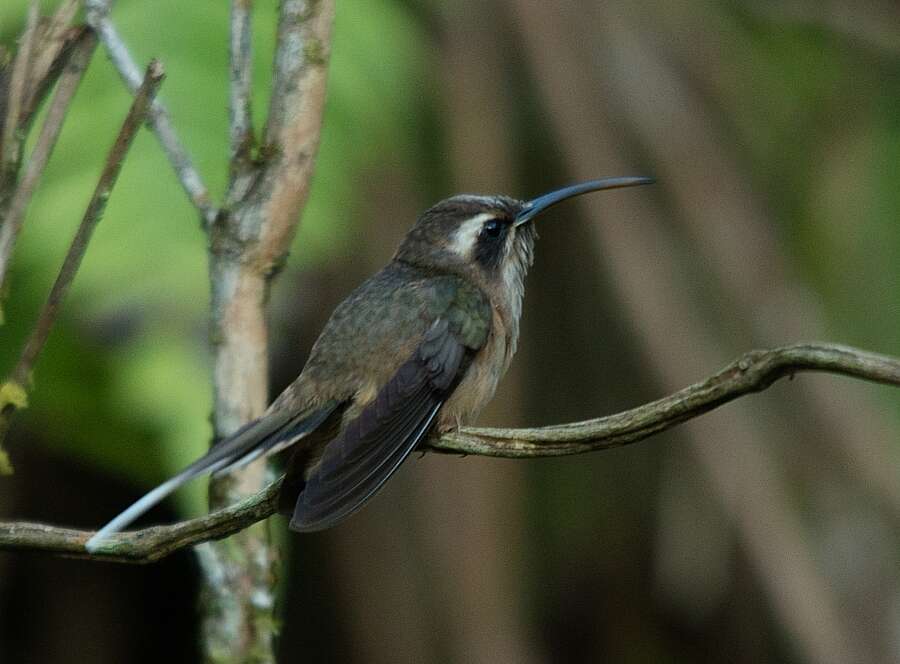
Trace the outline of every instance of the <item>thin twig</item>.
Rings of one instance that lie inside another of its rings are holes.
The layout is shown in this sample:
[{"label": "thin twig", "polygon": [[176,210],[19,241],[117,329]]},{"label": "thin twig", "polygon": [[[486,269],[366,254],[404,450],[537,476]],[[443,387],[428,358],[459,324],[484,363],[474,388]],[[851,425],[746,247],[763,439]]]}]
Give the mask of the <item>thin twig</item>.
[{"label": "thin twig", "polygon": [[93,31],[84,28],[70,53],[70,57],[48,110],[34,149],[31,154],[24,172],[12,197],[0,231],[0,288],[4,282],[11,257],[13,247],[35,188],[53,151],[70,105],[93,54],[97,41]]},{"label": "thin twig", "polygon": [[230,163],[233,178],[248,167],[254,143],[251,106],[252,58],[251,38],[252,32],[252,0],[232,0],[231,7],[230,46]]},{"label": "thin twig", "polygon": [[31,0],[26,20],[26,25],[14,63],[9,85],[6,116],[0,141],[0,176],[6,177],[18,167],[24,137],[20,131],[21,108],[28,97],[29,75],[33,47],[38,24],[39,12],[39,4],[37,0]]},{"label": "thin twig", "polygon": [[22,100],[21,119],[27,124],[36,111],[46,91],[55,79],[54,73],[68,58],[64,53],[81,34],[85,28],[72,30],[70,26],[81,5],[80,0],[65,0],[53,15],[39,22],[31,65],[28,76],[27,98]]},{"label": "thin twig", "polygon": [[[467,428],[433,437],[428,441],[427,449],[443,453],[511,458],[570,455],[612,448],[637,442],[700,415],[749,393],[765,390],[780,378],[802,372],[833,373],[900,387],[900,358],[876,354],[845,346],[818,343],[795,345],[749,352],[708,379],[685,388],[667,397],[618,414],[581,422],[531,429],[485,429]],[[59,553],[88,559],[133,562],[151,562],[184,547],[230,535],[274,513],[280,479],[237,504],[185,522],[116,534],[98,552],[87,554],[83,545],[93,533],[31,523],[0,523],[0,550],[26,550]]]},{"label": "thin twig", "polygon": [[128,150],[135,135],[144,122],[150,105],[164,78],[164,71],[160,62],[153,60],[148,66],[144,80],[139,88],[117,138],[108,155],[101,175],[47,301],[12,373],[12,380],[20,385],[26,384],[33,366],[49,335],[51,329],[58,315],[59,309],[73,281],[85,253],[92,234],[102,216]]},{"label": "thin twig", "polygon": [[[149,111],[150,124],[179,180],[192,203],[206,223],[212,223],[218,213],[216,206],[211,202],[208,189],[179,138],[167,109],[161,101],[155,100]],[[86,0],[86,21],[98,34],[114,66],[129,89],[134,92],[141,83],[141,74],[138,66],[108,15],[111,7],[111,0]]]}]

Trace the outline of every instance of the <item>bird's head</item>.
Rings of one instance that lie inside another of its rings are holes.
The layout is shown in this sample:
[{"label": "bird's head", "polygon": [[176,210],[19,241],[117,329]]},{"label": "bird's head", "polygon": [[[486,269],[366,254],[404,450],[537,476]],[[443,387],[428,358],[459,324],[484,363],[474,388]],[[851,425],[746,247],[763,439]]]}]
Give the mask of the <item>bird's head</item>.
[{"label": "bird's head", "polygon": [[394,258],[423,268],[460,274],[484,285],[512,285],[513,280],[520,282],[531,263],[536,232],[534,221],[543,211],[564,200],[587,192],[653,183],[653,179],[645,177],[616,177],[584,182],[555,190],[530,200],[523,201],[500,195],[458,195],[441,201],[424,212],[402,242]]}]

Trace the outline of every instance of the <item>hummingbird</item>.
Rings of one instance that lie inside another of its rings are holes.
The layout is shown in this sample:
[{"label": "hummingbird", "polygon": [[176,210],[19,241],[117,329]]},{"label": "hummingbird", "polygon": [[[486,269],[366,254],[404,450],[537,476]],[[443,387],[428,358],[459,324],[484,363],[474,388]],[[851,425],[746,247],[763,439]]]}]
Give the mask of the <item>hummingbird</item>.
[{"label": "hummingbird", "polygon": [[299,377],[276,398],[263,415],[211,447],[210,451],[136,502],[102,528],[85,545],[92,551],[110,534],[118,532],[189,480],[206,473],[222,474],[290,448],[278,500],[278,511],[290,517],[290,529],[303,533],[332,527],[362,507],[385,483],[429,432],[452,430],[473,419],[493,395],[516,350],[526,274],[532,263],[537,232],[534,221],[540,214],[561,201],[589,192],[653,183],[648,177],[612,177],[578,183],[524,201],[501,195],[455,195],[427,209],[407,233],[390,262],[351,293],[332,314],[318,338]]}]

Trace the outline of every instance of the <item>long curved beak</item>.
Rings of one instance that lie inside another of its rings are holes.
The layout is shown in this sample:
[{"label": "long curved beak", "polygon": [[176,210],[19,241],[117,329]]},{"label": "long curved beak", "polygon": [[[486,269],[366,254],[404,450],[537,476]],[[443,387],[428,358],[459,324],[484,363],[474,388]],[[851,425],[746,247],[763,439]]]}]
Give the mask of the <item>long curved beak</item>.
[{"label": "long curved beak", "polygon": [[585,193],[602,190],[628,187],[655,183],[655,178],[635,176],[636,177],[611,177],[588,181],[561,188],[539,196],[527,202],[516,217],[514,225],[518,226],[527,222],[550,207],[562,201]]}]

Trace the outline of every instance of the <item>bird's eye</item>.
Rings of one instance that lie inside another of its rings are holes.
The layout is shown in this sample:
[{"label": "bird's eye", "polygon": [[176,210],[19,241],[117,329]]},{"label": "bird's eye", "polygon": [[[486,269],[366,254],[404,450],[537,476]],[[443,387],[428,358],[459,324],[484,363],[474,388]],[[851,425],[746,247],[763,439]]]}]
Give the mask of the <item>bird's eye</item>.
[{"label": "bird's eye", "polygon": [[496,238],[501,235],[503,228],[502,222],[495,218],[486,221],[483,226],[483,232],[487,237]]}]

